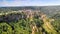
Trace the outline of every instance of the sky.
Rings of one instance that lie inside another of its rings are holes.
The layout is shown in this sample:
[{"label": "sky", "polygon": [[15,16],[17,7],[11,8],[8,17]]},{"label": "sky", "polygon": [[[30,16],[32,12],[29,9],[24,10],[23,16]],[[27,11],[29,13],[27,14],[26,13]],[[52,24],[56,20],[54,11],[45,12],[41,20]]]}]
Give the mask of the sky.
[{"label": "sky", "polygon": [[60,5],[60,0],[0,0],[0,7],[7,6],[49,6],[56,5]]}]

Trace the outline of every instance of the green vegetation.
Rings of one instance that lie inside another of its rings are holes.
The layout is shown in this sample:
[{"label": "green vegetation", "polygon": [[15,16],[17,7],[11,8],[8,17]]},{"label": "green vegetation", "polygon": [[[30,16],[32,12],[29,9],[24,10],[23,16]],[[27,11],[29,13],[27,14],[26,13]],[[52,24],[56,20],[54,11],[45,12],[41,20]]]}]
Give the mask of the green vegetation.
[{"label": "green vegetation", "polygon": [[59,34],[60,34],[60,14],[58,13],[54,15],[51,17],[55,19],[56,20],[50,23],[54,26],[54,27],[57,32],[59,32]]},{"label": "green vegetation", "polygon": [[[40,15],[41,13],[38,12],[36,13],[36,12],[33,13],[32,11],[30,14],[27,14],[27,12],[20,12],[20,13],[18,12],[18,13],[8,13],[8,14],[6,14],[4,13],[3,15],[0,15],[0,34],[60,34],[60,19],[55,19],[55,18],[54,19],[56,20],[51,22],[49,21],[50,20],[50,18],[47,18],[47,16]],[[56,15],[51,18],[55,17]],[[43,17],[40,16],[43,16]],[[43,17],[45,17],[43,18]],[[29,16],[29,17],[28,16]],[[33,31],[34,31],[34,32]]]}]

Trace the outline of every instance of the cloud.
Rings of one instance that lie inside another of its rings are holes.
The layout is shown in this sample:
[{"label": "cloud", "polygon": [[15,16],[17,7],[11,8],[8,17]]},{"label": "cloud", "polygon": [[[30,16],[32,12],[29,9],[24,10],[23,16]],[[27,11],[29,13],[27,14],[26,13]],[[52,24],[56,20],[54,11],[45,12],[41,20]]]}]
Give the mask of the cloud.
[{"label": "cloud", "polygon": [[[31,1],[27,0],[25,1],[13,0],[15,1],[9,0],[8,1],[6,0],[2,2],[0,2],[1,7],[2,6],[33,6],[37,5],[36,1],[33,1],[29,0]],[[40,3],[39,1],[38,5]]]},{"label": "cloud", "polygon": [[51,5],[60,5],[60,0],[54,0],[56,1],[52,0],[0,0],[0,6],[44,6],[48,5],[46,6]]}]

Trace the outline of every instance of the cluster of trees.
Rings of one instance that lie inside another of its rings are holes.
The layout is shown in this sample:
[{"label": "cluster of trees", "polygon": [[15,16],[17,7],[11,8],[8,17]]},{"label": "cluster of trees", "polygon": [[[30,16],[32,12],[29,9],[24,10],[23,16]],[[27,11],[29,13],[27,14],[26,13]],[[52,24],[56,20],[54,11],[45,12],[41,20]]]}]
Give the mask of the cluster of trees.
[{"label": "cluster of trees", "polygon": [[[27,18],[27,15],[24,12],[21,12],[21,13],[11,13],[11,14],[7,14],[7,15],[0,15],[0,34],[31,34],[32,33],[32,27],[29,25],[34,24],[35,25],[36,24],[37,27],[40,27],[41,24],[43,23],[38,19],[38,16],[37,17],[35,16],[35,17],[33,17],[33,21],[32,22],[30,18]],[[35,24],[34,23],[35,23]],[[40,23],[41,23],[41,24]]]},{"label": "cluster of trees", "polygon": [[[22,12],[20,13],[13,13],[6,15],[0,15],[0,34],[53,34],[51,33],[46,31],[46,29],[44,29],[43,25],[44,23],[42,19],[39,17],[41,17],[39,11],[38,13],[34,12],[34,14],[27,14],[26,12]],[[57,20],[52,23],[52,24],[57,32],[57,34],[59,34],[60,33],[59,22],[58,20]],[[29,13],[30,13],[30,12],[29,11]],[[56,23],[57,23],[57,24],[56,25]],[[52,29],[52,28],[51,27],[51,29]]]}]

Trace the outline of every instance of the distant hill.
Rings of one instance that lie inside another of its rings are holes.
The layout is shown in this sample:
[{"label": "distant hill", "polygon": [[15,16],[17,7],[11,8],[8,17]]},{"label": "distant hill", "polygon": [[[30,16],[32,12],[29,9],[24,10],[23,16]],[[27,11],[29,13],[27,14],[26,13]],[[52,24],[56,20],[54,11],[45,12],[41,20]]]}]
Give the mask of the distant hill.
[{"label": "distant hill", "polygon": [[39,10],[44,13],[50,16],[54,15],[55,14],[60,12],[60,6],[24,6],[20,7],[0,7],[0,12],[3,11],[3,12],[10,11],[16,11],[25,9],[28,10],[28,9],[35,10]]},{"label": "distant hill", "polygon": [[60,6],[44,6],[43,8],[42,6],[40,10],[46,14],[52,16],[55,14],[59,13],[60,11]]},{"label": "distant hill", "polygon": [[0,11],[11,10],[16,11],[25,9],[28,10],[28,9],[35,10],[38,8],[41,8],[39,7],[35,6],[37,7],[33,6],[29,6],[23,7],[25,6],[21,7],[0,7]]}]

